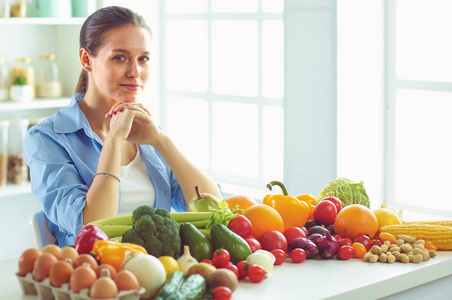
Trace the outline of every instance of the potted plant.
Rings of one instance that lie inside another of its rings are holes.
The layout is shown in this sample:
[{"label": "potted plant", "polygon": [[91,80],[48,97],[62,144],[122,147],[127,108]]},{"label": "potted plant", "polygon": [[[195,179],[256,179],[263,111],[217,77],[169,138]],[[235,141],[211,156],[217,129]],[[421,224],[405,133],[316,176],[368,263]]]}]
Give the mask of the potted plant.
[{"label": "potted plant", "polygon": [[33,88],[28,82],[26,77],[22,76],[17,76],[14,81],[13,84],[10,89],[10,96],[12,100],[19,102],[27,102],[33,99]]}]

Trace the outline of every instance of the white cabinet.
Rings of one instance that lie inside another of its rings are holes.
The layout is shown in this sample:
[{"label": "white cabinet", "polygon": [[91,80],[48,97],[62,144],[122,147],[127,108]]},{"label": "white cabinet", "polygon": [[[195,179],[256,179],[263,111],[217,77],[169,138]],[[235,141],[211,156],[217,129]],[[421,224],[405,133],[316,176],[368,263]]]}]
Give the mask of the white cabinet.
[{"label": "white cabinet", "polygon": [[[79,42],[79,33],[85,18],[0,18],[0,56],[6,59],[9,69],[14,65],[14,58],[31,57],[35,70],[40,56],[46,54],[56,54],[63,90],[63,97],[57,99],[53,98],[36,98],[30,102],[24,103],[18,103],[10,100],[0,102],[0,120],[23,118],[34,120],[46,117],[52,114],[62,107],[67,106],[74,92],[81,69],[78,58]],[[29,184],[19,186],[8,186],[0,187],[0,203],[3,198],[23,194],[30,195]]]}]

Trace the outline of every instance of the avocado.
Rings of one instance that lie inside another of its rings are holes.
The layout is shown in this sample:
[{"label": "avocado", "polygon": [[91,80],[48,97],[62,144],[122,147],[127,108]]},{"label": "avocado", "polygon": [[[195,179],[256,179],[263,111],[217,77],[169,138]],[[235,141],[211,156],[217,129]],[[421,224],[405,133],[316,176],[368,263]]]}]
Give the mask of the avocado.
[{"label": "avocado", "polygon": [[225,225],[216,223],[211,228],[211,237],[213,246],[215,250],[221,248],[226,249],[229,253],[231,262],[235,264],[242,260],[245,260],[248,256],[252,254],[251,249],[247,242],[243,238],[226,227]]},{"label": "avocado", "polygon": [[198,260],[198,262],[204,259],[211,259],[213,254],[213,250],[211,241],[200,231],[192,224],[188,222],[184,223],[186,224],[181,225],[180,232],[181,243],[182,249],[186,245],[189,247],[191,256]]}]

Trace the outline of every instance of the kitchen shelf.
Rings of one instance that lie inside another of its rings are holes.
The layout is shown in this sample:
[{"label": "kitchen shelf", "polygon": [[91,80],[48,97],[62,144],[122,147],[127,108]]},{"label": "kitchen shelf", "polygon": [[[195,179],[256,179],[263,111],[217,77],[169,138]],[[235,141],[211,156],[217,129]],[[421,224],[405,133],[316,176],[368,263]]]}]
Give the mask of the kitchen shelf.
[{"label": "kitchen shelf", "polygon": [[87,19],[85,18],[37,18],[28,17],[24,18],[0,18],[0,25],[6,24],[17,25],[73,25],[81,25]]},{"label": "kitchen shelf", "polygon": [[48,116],[52,114],[62,107],[66,107],[70,103],[70,98],[41,99],[37,98],[29,102],[22,103],[10,101],[0,102],[0,119],[9,119],[26,118],[30,117],[37,118]]},{"label": "kitchen shelf", "polygon": [[12,185],[8,184],[4,186],[0,187],[0,193],[1,195],[0,200],[5,199],[12,196],[27,195],[31,193],[31,184],[28,182],[23,184],[17,185]]}]

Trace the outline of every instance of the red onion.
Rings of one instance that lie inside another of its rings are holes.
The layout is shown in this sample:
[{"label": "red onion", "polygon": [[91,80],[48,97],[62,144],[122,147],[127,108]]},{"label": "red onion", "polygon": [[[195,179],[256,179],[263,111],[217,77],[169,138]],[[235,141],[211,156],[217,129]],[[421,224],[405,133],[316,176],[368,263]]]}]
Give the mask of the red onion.
[{"label": "red onion", "polygon": [[304,250],[305,250],[306,254],[307,254],[307,258],[312,258],[316,256],[319,252],[316,244],[308,239],[302,237],[298,237],[293,240],[289,245],[290,249],[300,248]]},{"label": "red onion", "polygon": [[328,231],[325,236],[318,242],[318,247],[320,256],[325,259],[330,259],[334,257],[337,253],[339,249],[339,245],[335,238],[331,236],[331,235]]}]

